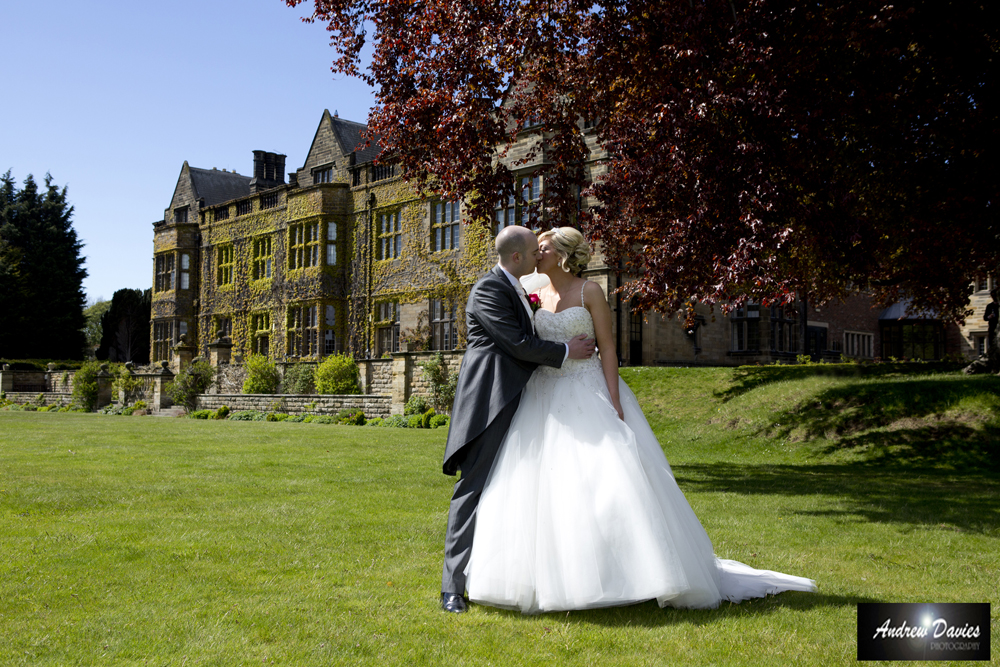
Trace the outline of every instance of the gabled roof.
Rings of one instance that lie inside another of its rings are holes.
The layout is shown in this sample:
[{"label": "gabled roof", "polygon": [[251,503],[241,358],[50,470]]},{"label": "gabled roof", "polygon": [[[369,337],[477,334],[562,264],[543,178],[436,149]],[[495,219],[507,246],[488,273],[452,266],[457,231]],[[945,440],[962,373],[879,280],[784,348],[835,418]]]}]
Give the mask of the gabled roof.
[{"label": "gabled roof", "polygon": [[204,199],[206,207],[250,195],[250,185],[251,177],[242,175],[232,172],[189,167],[192,183],[196,197]]},{"label": "gabled roof", "polygon": [[361,133],[368,128],[363,124],[331,116],[332,127],[345,153],[356,152],[356,164],[360,164],[374,160],[382,149],[378,144],[377,139],[365,148],[361,148],[366,140]]}]

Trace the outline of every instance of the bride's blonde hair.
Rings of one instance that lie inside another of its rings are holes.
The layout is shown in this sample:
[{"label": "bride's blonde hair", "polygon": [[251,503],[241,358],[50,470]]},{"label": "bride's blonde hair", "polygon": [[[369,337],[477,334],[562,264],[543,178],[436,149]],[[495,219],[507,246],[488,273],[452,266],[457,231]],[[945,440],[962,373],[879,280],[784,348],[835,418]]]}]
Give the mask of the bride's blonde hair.
[{"label": "bride's blonde hair", "polygon": [[571,227],[558,227],[541,233],[538,238],[539,242],[547,239],[560,258],[559,266],[565,271],[578,276],[587,266],[592,255],[588,244],[581,232]]}]

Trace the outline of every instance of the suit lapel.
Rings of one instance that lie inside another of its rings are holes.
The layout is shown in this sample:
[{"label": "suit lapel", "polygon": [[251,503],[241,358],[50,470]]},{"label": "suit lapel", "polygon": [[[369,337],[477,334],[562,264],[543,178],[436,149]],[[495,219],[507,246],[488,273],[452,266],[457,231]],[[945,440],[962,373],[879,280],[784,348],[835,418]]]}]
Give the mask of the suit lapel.
[{"label": "suit lapel", "polygon": [[518,321],[524,330],[529,333],[533,333],[534,329],[529,316],[524,307],[520,295],[510,282],[501,268],[496,264],[491,271],[497,278],[505,289],[511,294],[514,301],[515,310]]}]

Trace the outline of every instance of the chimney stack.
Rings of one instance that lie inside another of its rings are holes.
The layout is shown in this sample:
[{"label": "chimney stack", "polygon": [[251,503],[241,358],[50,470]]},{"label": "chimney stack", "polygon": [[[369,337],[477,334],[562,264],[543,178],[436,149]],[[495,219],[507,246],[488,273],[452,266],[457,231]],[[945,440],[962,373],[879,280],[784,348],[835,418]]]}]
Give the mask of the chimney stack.
[{"label": "chimney stack", "polygon": [[251,193],[255,193],[284,184],[285,155],[258,150],[254,150],[254,163],[253,176],[250,183]]}]

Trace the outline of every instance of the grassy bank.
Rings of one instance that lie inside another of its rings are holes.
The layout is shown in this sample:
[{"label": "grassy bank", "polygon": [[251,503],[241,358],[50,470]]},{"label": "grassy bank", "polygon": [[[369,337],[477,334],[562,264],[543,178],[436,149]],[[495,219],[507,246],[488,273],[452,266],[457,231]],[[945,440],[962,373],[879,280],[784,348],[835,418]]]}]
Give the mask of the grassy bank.
[{"label": "grassy bank", "polygon": [[452,479],[440,474],[444,432],[262,422],[227,422],[0,411],[0,523],[5,555],[0,565],[0,660],[5,664],[504,664],[847,664],[855,659],[855,603],[862,601],[992,602],[997,614],[1000,573],[1000,491],[991,436],[996,426],[998,384],[994,378],[968,378],[952,374],[861,374],[846,366],[842,372],[745,369],[627,369],[623,373],[645,407],[682,487],[722,557],[817,579],[819,594],[793,593],[708,611],[660,610],[655,604],[533,617],[476,606],[463,616],[446,615],[437,608],[444,526]]}]

